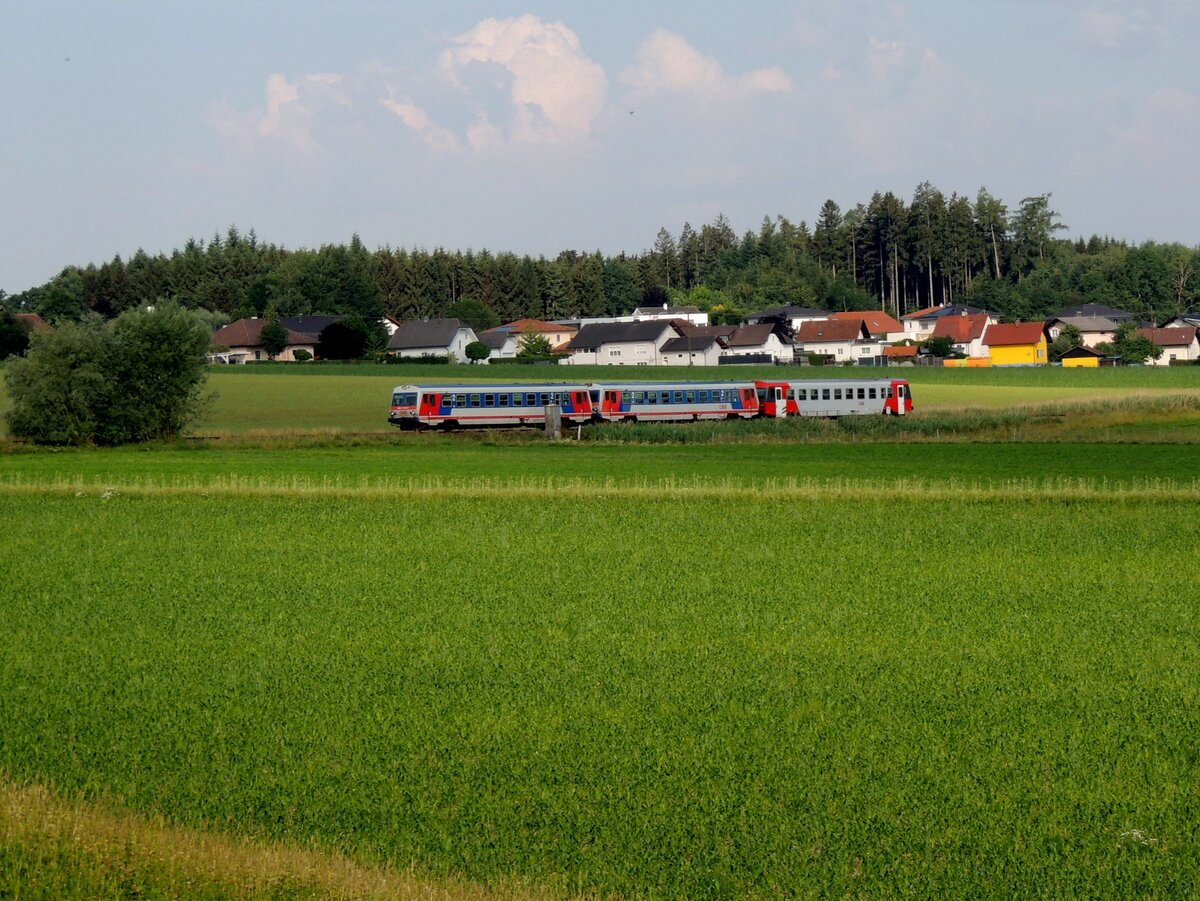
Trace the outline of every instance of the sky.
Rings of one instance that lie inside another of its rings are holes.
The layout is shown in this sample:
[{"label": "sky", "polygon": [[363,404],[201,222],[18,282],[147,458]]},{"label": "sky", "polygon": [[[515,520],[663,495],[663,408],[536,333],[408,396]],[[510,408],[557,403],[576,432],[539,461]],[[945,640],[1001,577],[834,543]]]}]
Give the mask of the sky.
[{"label": "sky", "polygon": [[357,233],[365,245],[555,256],[561,250],[641,253],[652,246],[660,227],[677,236],[685,221],[697,229],[723,213],[738,233],[758,229],[765,215],[812,223],[826,198],[847,209],[889,189],[908,202],[921,181],[974,199],[982,186],[1014,210],[1025,197],[1049,193],[1067,234],[1200,244],[1200,8],[1198,0],[911,0],[907,3],[828,0],[546,2],[239,0],[0,0],[0,289],[12,294],[46,282],[65,267],[158,253],[235,228],[289,249],[347,242]]}]

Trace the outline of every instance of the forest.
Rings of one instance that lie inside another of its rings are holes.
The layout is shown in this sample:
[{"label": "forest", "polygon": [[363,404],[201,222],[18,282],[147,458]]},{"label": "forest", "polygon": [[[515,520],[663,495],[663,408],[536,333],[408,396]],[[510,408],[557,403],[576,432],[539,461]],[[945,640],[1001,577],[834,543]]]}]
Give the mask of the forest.
[{"label": "forest", "polygon": [[642,305],[693,304],[710,312],[713,322],[733,322],[762,309],[787,305],[835,310],[884,309],[897,316],[938,303],[964,302],[988,309],[1011,321],[1038,319],[1070,305],[1099,302],[1159,322],[1200,306],[1200,247],[1174,243],[1132,243],[1104,236],[1069,239],[1047,192],[1009,205],[981,188],[975,198],[942,192],[925,181],[907,202],[888,191],[846,210],[827,199],[812,222],[775,215],[739,235],[723,214],[698,228],[686,222],[675,232],[661,227],[650,248],[634,255],[564,250],[552,259],[501,251],[366,247],[356,234],[347,244],[288,250],[233,227],[206,240],[191,239],[168,256],[139,250],[128,259],[68,266],[48,283],[0,300],[8,310],[37,312],[50,322],[81,319],[90,312],[109,318],[165,298],[211,314],[214,325],[245,316],[356,313],[368,318],[385,314],[399,320],[439,316],[464,299],[484,303],[502,322],[524,317],[554,319],[625,314]]}]

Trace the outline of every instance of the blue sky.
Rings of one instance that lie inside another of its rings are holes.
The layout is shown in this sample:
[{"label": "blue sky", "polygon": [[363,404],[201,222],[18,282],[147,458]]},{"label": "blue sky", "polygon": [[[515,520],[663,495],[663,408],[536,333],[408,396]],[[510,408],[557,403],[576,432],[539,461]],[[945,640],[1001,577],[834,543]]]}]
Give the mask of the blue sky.
[{"label": "blue sky", "polygon": [[1200,4],[1193,0],[1073,0],[876,3],[856,0],[738,4],[693,2],[413,3],[380,0],[180,3],[144,0],[0,0],[0,289],[13,293],[46,281],[65,266],[170,250],[233,225],[288,248],[345,242],[356,232],[366,244],[554,255],[563,249],[640,252],[652,245],[658,229],[704,224],[724,212],[738,232],[758,228],[764,214],[812,222],[826,197],[848,209],[881,189],[909,199],[920,181],[973,197],[982,185],[1014,208],[1026,196],[1048,192],[1069,233],[1200,244]]}]

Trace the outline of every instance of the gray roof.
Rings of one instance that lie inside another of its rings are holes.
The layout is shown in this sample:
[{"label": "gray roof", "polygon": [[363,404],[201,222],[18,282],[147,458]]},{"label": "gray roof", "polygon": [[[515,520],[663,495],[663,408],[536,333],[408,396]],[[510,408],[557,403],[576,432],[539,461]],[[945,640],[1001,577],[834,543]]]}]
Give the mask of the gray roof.
[{"label": "gray roof", "polygon": [[667,340],[659,350],[663,353],[681,353],[706,351],[719,342],[716,336],[707,335],[707,336],[678,337]]},{"label": "gray roof", "polygon": [[956,316],[986,314],[991,315],[989,310],[966,304],[950,304],[930,310],[915,318],[925,320],[936,320],[948,316]]},{"label": "gray roof", "polygon": [[477,339],[493,350],[499,350],[507,343],[509,339],[517,337],[513,333],[508,331],[488,330],[478,335]]},{"label": "gray roof", "polygon": [[685,306],[670,306],[664,307],[660,306],[642,307],[635,308],[635,315],[666,314],[679,314],[677,313],[689,314],[700,313],[699,308],[693,305]]},{"label": "gray roof", "polygon": [[1133,319],[1133,315],[1125,311],[1103,305],[1090,303],[1066,308],[1050,315],[1047,319],[1061,319],[1071,317],[1103,317],[1119,323]]},{"label": "gray roof", "polygon": [[1060,322],[1066,325],[1073,325],[1082,332],[1092,332],[1115,331],[1118,323],[1108,317],[1092,316],[1068,316],[1052,318],[1048,322]]},{"label": "gray roof", "polygon": [[571,341],[569,346],[573,350],[596,350],[604,344],[642,342],[646,341],[655,342],[660,338],[665,330],[676,331],[670,322],[665,320],[651,320],[631,323],[596,323],[583,326]]},{"label": "gray roof", "polygon": [[809,318],[817,318],[824,319],[829,317],[829,311],[788,305],[760,311],[746,317],[747,321],[771,317],[780,318],[794,318],[802,316]]},{"label": "gray roof", "polygon": [[334,322],[338,322],[346,317],[339,315],[303,315],[290,317],[280,317],[279,322],[282,326],[290,331],[305,335],[310,335],[315,340],[326,327]]},{"label": "gray roof", "polygon": [[386,348],[394,350],[426,348],[448,348],[460,329],[470,328],[459,319],[431,319],[420,321],[410,321],[402,323],[391,337]]},{"label": "gray roof", "polygon": [[727,340],[727,346],[732,347],[758,347],[767,342],[773,332],[773,326],[769,324],[755,324],[741,327],[731,336]]}]

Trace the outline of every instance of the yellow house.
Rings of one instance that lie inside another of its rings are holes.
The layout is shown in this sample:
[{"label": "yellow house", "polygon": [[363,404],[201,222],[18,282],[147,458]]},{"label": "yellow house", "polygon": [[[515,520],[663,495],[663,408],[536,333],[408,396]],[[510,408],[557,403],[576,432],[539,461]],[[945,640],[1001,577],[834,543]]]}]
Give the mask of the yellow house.
[{"label": "yellow house", "polygon": [[1061,356],[1061,363],[1064,368],[1098,368],[1102,354],[1098,351],[1081,345],[1068,351]]},{"label": "yellow house", "polygon": [[1019,365],[1048,365],[1048,346],[1044,323],[1040,322],[1017,324],[997,324],[989,325],[984,335],[983,342],[987,347],[992,366]]}]

